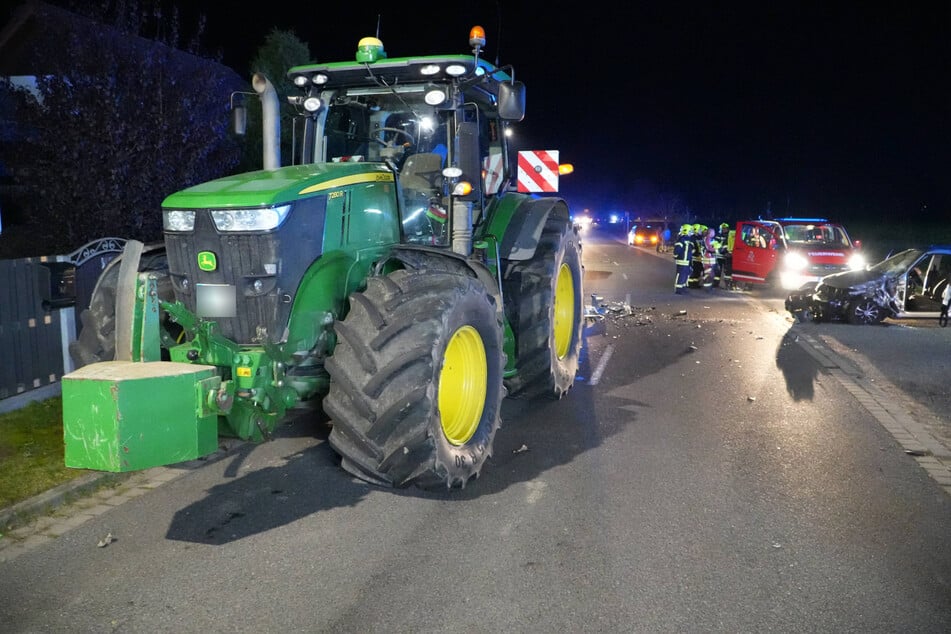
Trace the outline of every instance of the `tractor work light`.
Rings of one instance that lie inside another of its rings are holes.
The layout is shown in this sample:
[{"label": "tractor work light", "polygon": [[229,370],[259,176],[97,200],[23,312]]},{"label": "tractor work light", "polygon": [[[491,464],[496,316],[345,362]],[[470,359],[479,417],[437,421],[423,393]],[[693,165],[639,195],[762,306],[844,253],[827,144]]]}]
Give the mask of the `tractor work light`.
[{"label": "tractor work light", "polygon": [[211,215],[217,230],[223,232],[238,232],[267,231],[278,228],[287,216],[290,209],[290,205],[276,207],[249,209],[228,209],[212,210]]},{"label": "tractor work light", "polygon": [[424,99],[426,104],[433,106],[439,105],[445,102],[448,98],[444,90],[438,88],[429,90],[425,94]]},{"label": "tractor work light", "polygon": [[320,99],[312,96],[305,99],[303,105],[304,109],[309,112],[315,112],[319,110],[322,104]]}]

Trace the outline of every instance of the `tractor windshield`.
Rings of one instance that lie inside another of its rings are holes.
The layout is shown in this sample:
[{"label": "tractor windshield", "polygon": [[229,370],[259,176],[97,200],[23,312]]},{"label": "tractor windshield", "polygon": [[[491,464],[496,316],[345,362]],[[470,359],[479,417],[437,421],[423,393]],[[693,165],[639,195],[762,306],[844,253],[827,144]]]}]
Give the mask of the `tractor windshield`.
[{"label": "tractor windshield", "polygon": [[399,172],[402,196],[401,213],[404,239],[409,242],[440,246],[448,245],[448,195],[443,170],[448,165],[450,145],[447,132],[452,125],[452,112],[435,108],[425,103],[423,92],[405,86],[398,91],[381,88],[376,90],[360,89],[338,92],[329,100],[324,126],[325,160],[332,162],[376,162],[387,161],[395,165]]},{"label": "tractor windshield", "polygon": [[361,89],[358,94],[339,92],[330,98],[324,126],[326,161],[382,161],[390,158],[400,168],[408,156],[421,153],[439,155],[442,169],[446,164],[448,148],[447,137],[447,113],[425,104],[423,92],[392,91],[381,87],[378,92],[367,94],[367,89]]}]

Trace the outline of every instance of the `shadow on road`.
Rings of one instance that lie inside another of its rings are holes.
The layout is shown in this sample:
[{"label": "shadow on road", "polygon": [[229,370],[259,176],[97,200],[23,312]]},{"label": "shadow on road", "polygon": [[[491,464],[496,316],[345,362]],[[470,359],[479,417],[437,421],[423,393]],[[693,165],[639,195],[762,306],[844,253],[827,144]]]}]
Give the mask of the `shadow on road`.
[{"label": "shadow on road", "polygon": [[798,336],[792,327],[783,337],[777,349],[776,356],[776,366],[782,371],[786,384],[787,393],[796,401],[809,400],[814,399],[815,385],[819,370],[817,362],[811,357],[797,344]]},{"label": "shadow on road", "polygon": [[265,447],[248,443],[227,458],[223,482],[209,489],[204,497],[175,513],[166,535],[171,540],[220,545],[286,525],[321,510],[354,505],[365,497],[369,487],[354,480],[339,467],[339,459],[326,441],[329,430],[325,420],[318,416],[298,416],[291,422],[277,427],[275,441],[308,436],[316,439],[317,443],[297,452],[271,460],[275,465],[254,469],[242,468],[255,451]]},{"label": "shadow on road", "polygon": [[[214,545],[222,545],[286,525],[323,510],[356,505],[375,489],[401,496],[444,501],[467,501],[502,491],[513,485],[533,480],[548,470],[570,462],[580,454],[596,447],[619,431],[621,424],[600,422],[595,413],[592,387],[579,379],[569,394],[559,401],[548,399],[504,399],[502,407],[502,425],[495,437],[492,456],[488,459],[479,478],[468,482],[465,488],[442,491],[426,491],[415,488],[388,489],[365,483],[352,477],[340,467],[340,459],[327,442],[330,426],[317,414],[278,427],[276,437],[312,436],[318,441],[304,450],[271,461],[281,463],[250,470],[241,467],[259,445],[248,444],[226,459],[230,461],[225,470],[225,481],[209,489],[205,497],[176,512],[166,534],[167,539]],[[590,376],[586,340],[578,373],[581,377]]]}]

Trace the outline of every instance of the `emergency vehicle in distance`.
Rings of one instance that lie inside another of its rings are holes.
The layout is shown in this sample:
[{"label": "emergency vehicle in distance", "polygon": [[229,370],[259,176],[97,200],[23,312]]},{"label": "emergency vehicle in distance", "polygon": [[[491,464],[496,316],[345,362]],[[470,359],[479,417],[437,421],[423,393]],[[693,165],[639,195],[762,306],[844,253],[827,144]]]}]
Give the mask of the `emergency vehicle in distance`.
[{"label": "emergency vehicle in distance", "polygon": [[811,282],[818,282],[823,276],[843,271],[864,269],[866,262],[860,250],[861,242],[851,238],[843,226],[823,218],[781,218],[772,220],[744,220],[737,223],[731,251],[732,279],[735,284],[755,284],[778,285],[787,290],[798,289]]}]

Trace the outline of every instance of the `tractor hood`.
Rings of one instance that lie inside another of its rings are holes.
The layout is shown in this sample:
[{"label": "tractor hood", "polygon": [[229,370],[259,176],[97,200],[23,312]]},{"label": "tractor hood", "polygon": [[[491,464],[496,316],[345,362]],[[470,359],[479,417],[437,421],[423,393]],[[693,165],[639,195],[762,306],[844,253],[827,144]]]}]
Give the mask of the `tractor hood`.
[{"label": "tractor hood", "polygon": [[338,163],[324,163],[285,167],[271,171],[263,170],[226,177],[203,183],[172,194],[163,201],[162,208],[191,209],[226,207],[262,207],[289,203],[306,196],[362,182],[378,182],[382,180],[394,180],[394,174],[383,163],[342,162]]},{"label": "tractor hood", "polygon": [[[222,335],[242,345],[264,340],[275,343],[283,340],[291,309],[306,271],[327,249],[342,249],[342,209],[327,220],[328,200],[336,208],[342,206],[344,190],[359,191],[394,182],[394,174],[383,163],[351,162],[292,166],[227,177],[201,184],[169,196],[163,203],[163,218],[170,277],[176,298],[193,314],[216,319]],[[337,228],[329,245],[325,243],[325,228],[327,221]],[[215,304],[212,292],[228,292],[226,304]],[[398,242],[399,230],[394,217],[390,241]],[[357,233],[364,226],[347,224]]]}]

